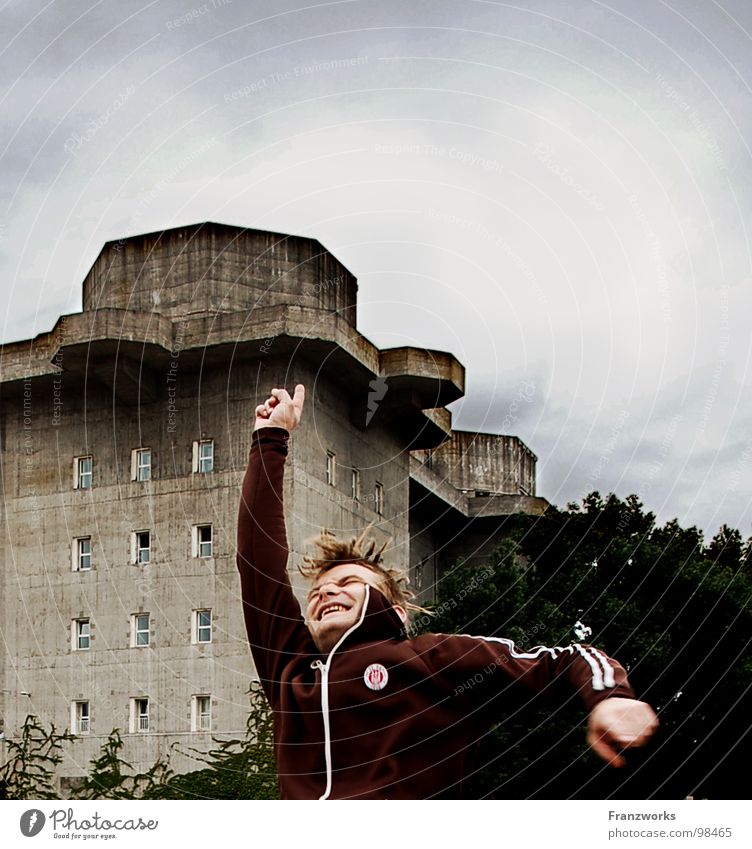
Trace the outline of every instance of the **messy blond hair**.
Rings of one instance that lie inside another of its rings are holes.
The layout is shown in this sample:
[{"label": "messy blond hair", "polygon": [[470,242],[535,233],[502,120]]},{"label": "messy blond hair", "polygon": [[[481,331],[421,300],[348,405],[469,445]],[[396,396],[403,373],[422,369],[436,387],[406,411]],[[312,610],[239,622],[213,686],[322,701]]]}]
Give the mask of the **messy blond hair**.
[{"label": "messy blond hair", "polygon": [[339,539],[329,530],[325,528],[311,542],[318,550],[318,556],[308,555],[304,556],[304,563],[298,567],[300,571],[307,579],[314,580],[336,566],[347,564],[362,565],[372,570],[381,580],[381,590],[391,605],[397,605],[402,607],[409,613],[428,612],[412,600],[417,596],[409,589],[409,578],[403,571],[383,565],[382,556],[389,543],[389,540],[380,546],[369,536],[372,525],[368,525],[360,535],[352,538],[348,541]]}]

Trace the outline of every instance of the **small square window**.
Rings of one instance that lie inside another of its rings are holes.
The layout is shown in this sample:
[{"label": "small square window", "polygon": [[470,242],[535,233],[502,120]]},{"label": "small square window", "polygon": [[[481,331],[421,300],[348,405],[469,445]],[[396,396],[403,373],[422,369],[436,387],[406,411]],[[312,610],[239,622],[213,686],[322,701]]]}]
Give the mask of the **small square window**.
[{"label": "small square window", "polygon": [[74,459],[74,486],[78,489],[89,489],[92,487],[93,473],[93,460],[92,456],[82,456]]},{"label": "small square window", "polygon": [[90,649],[91,636],[90,625],[90,620],[88,619],[78,619],[73,621],[73,646],[74,650],[86,650]]},{"label": "small square window", "polygon": [[135,698],[131,700],[131,733],[146,732],[150,731],[149,698]]},{"label": "small square window", "polygon": [[73,565],[74,571],[87,571],[91,570],[92,562],[92,541],[90,536],[77,538],[74,541],[74,561]]},{"label": "small square window", "polygon": [[211,609],[195,610],[195,642],[200,643],[212,643],[212,613]]},{"label": "small square window", "polygon": [[151,480],[152,456],[151,448],[135,449],[132,455],[132,480],[145,481]]},{"label": "small square window", "polygon": [[142,613],[133,615],[132,646],[137,647],[146,647],[150,645],[150,614],[146,613]]},{"label": "small square window", "polygon": [[331,451],[327,451],[326,462],[326,483],[331,486],[336,486],[336,454]]},{"label": "small square window", "polygon": [[200,525],[195,527],[196,542],[195,549],[195,556],[202,558],[209,558],[213,556],[213,532],[212,525]]},{"label": "small square window", "polygon": [[192,715],[192,731],[196,732],[207,731],[211,731],[211,697],[207,695],[193,696]]},{"label": "small square window", "polygon": [[90,706],[88,701],[75,701],[72,706],[72,734],[86,734],[90,733]]},{"label": "small square window", "polygon": [[214,439],[204,439],[193,442],[193,471],[196,473],[211,473],[214,469]]},{"label": "small square window", "polygon": [[133,537],[134,541],[133,562],[140,565],[145,565],[150,563],[151,558],[150,543],[151,545],[150,531],[136,531]]}]

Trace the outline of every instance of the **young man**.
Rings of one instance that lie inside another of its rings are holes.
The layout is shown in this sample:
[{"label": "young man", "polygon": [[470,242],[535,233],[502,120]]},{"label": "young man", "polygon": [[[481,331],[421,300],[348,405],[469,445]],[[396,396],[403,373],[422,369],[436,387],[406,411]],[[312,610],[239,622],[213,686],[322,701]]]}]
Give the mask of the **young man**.
[{"label": "young man", "polygon": [[289,436],[301,420],[305,391],[299,384],[292,398],[285,389],[277,389],[258,407],[239,514],[238,558],[246,627],[258,674],[274,712],[275,748],[283,798],[459,798],[479,738],[503,713],[506,698],[519,689],[546,690],[565,698],[577,693],[589,712],[588,740],[593,749],[614,767],[624,764],[618,749],[644,744],[658,724],[649,705],[635,700],[622,667],[594,647],[579,645],[521,651],[508,639],[432,634],[408,639],[404,625],[412,605],[404,576],[380,564],[382,550],[364,546],[364,536],[347,544],[326,533],[319,538],[320,557],[307,559],[307,572],[314,577],[303,621],[287,575],[288,552],[283,505],[283,474]]}]

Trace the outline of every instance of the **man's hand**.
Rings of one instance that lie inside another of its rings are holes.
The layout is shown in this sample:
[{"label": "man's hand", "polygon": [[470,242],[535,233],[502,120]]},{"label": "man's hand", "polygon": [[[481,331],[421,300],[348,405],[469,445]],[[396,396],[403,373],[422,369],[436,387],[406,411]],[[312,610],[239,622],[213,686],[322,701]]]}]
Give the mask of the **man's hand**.
[{"label": "man's hand", "polygon": [[625,765],[625,759],[618,752],[623,749],[645,745],[659,725],[656,714],[647,703],[630,699],[612,697],[600,702],[594,708],[589,715],[587,741],[591,748],[604,760],[612,766],[619,767]]},{"label": "man's hand", "polygon": [[292,398],[286,389],[272,389],[270,397],[264,403],[257,406],[255,410],[255,421],[254,430],[271,426],[284,428],[291,433],[299,423],[303,408],[305,396],[305,387],[301,384],[297,384]]}]

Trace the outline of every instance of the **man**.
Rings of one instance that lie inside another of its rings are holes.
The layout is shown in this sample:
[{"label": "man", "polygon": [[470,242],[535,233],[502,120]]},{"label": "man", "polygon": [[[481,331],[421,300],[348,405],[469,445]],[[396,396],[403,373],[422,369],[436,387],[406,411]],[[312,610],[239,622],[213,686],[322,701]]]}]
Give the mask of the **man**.
[{"label": "man", "polygon": [[658,723],[649,705],[635,700],[623,668],[596,648],[580,645],[519,651],[508,639],[432,634],[408,639],[405,628],[409,610],[415,608],[403,576],[381,564],[381,551],[363,535],[347,544],[324,532],[317,542],[321,556],[307,558],[306,572],[313,577],[304,623],[287,575],[287,550],[282,489],[288,438],[300,422],[306,390],[298,384],[292,398],[285,389],[273,389],[265,403],[258,406],[239,514],[238,558],[246,627],[258,673],[274,713],[275,747],[282,795],[286,798],[460,798],[463,778],[470,769],[478,739],[499,717],[509,696],[523,688],[549,691],[563,699],[577,692],[589,712],[588,743],[603,759],[617,767],[624,763],[618,749],[645,744]]}]

